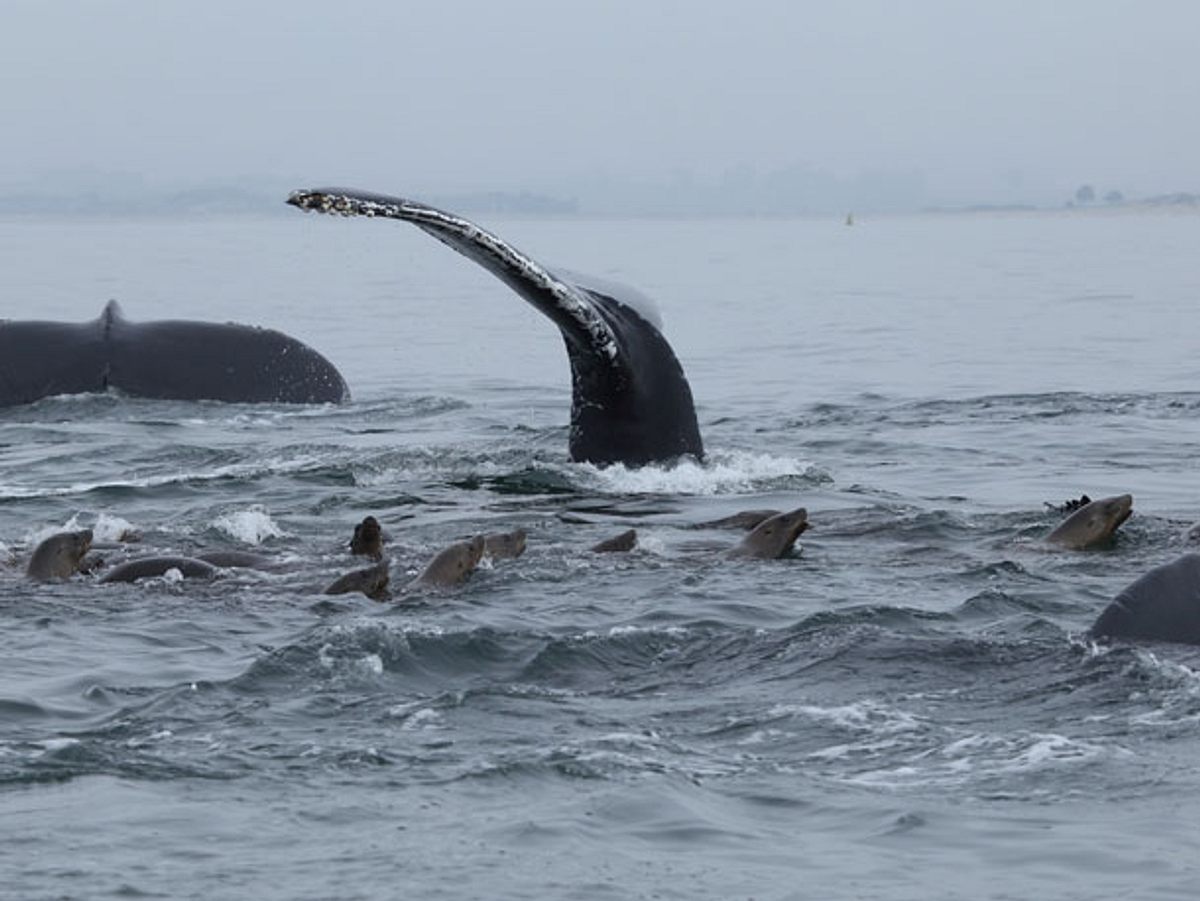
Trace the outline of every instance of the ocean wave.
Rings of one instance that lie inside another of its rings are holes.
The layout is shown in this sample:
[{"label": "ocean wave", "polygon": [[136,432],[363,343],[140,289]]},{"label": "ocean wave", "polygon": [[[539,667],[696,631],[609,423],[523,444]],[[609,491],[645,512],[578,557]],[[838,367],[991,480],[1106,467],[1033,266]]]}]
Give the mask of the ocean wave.
[{"label": "ocean wave", "polygon": [[920,716],[873,700],[864,700],[849,704],[830,707],[815,705],[778,705],[770,709],[768,715],[774,718],[791,717],[855,733],[883,734],[888,735],[900,732],[915,732],[925,728],[926,720]]},{"label": "ocean wave", "polygon": [[[1191,419],[1200,407],[1200,394],[1192,392],[1102,393],[1064,391],[1058,392],[982,395],[944,399],[899,399],[864,394],[858,404],[817,403],[801,415],[782,419],[772,428],[783,432],[804,431],[825,431],[849,427],[869,430],[874,433],[887,426],[902,430],[947,427],[960,429],[969,424],[1006,426],[1088,422],[1104,417],[1140,417],[1148,421]],[[941,447],[941,453],[971,453],[971,448]]]},{"label": "ocean wave", "polygon": [[155,738],[149,736],[140,741],[115,742],[105,737],[61,737],[29,742],[11,742],[0,744],[0,784],[22,784],[65,781],[94,775],[109,775],[138,780],[166,781],[194,778],[232,778],[236,775],[225,760],[199,757],[189,748],[158,747],[172,735],[164,733]]},{"label": "ocean wave", "polygon": [[829,484],[829,476],[809,461],[799,458],[741,451],[711,451],[704,463],[686,459],[667,467],[650,466],[631,469],[620,464],[601,468],[586,464],[576,464],[583,488],[605,494],[665,494],[687,496],[749,493],[759,491],[789,491]]},{"label": "ocean wave", "polygon": [[460,489],[486,488],[500,494],[543,494],[656,495],[702,496],[769,491],[796,491],[830,483],[829,475],[808,461],[799,458],[741,451],[712,451],[703,464],[687,458],[671,465],[630,468],[620,464],[604,467],[551,459],[540,460],[531,464],[528,448],[524,446],[475,452],[460,447],[450,454],[443,448],[431,446],[395,450],[359,459],[354,465],[355,483],[367,488],[407,479],[437,479]]},{"label": "ocean wave", "polygon": [[1120,655],[1127,661],[1120,672],[1124,684],[1132,684],[1127,700],[1136,707],[1128,714],[1128,723],[1135,729],[1169,734],[1195,734],[1200,728],[1200,659],[1194,653],[1185,655],[1185,660],[1171,659],[1169,647],[1160,651],[1139,647],[1120,649],[1127,653]]},{"label": "ocean wave", "polygon": [[[1007,734],[978,732],[948,735],[932,746],[897,754],[894,747],[887,747],[887,756],[900,758],[880,766],[836,774],[835,781],[857,786],[888,790],[925,790],[933,786],[963,788],[982,793],[994,792],[1001,784],[1007,794],[1057,793],[1065,784],[1060,773],[1084,768],[1112,754],[1126,754],[1125,750],[1058,734],[1020,731]],[[1056,774],[1055,787],[1042,787],[1020,779],[1048,771]],[[856,750],[870,750],[848,745],[840,758],[842,762]]]},{"label": "ocean wave", "polygon": [[328,470],[332,462],[329,455],[321,452],[281,453],[274,458],[219,464],[206,469],[181,469],[138,477],[118,478],[74,482],[57,486],[0,484],[0,501],[64,497],[104,493],[140,491],[178,485],[213,483],[226,480],[247,482],[269,475],[300,475]]}]

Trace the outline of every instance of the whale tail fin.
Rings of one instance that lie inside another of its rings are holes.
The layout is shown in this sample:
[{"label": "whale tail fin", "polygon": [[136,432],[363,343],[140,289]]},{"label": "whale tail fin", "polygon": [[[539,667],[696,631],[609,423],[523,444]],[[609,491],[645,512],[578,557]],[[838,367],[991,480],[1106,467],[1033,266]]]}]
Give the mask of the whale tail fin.
[{"label": "whale tail fin", "polygon": [[341,188],[324,188],[292,193],[286,202],[303,210],[346,216],[382,217],[410,222],[438,240],[492,273],[558,325],[567,339],[616,362],[619,351],[615,336],[602,316],[597,315],[584,290],[558,277],[545,267],[495,235],[464,218],[411,200]]},{"label": "whale tail fin", "polygon": [[659,329],[656,316],[635,300],[614,297],[611,287],[567,281],[495,235],[464,218],[411,200],[349,189],[329,188],[293,192],[286,202],[301,209],[337,215],[390,218],[410,222],[495,275],[555,323],[565,338],[571,367],[573,395],[570,441],[571,458],[597,464],[622,463],[636,465],[669,461],[688,454],[702,459],[703,449],[690,388],[679,361]]}]

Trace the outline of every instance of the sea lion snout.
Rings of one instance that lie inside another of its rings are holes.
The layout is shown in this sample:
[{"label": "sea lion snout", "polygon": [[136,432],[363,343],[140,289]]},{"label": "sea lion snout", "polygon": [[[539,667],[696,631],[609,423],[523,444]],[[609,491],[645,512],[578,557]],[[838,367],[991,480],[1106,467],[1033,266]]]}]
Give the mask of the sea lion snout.
[{"label": "sea lion snout", "polygon": [[781,557],[790,551],[796,540],[808,527],[807,512],[806,508],[798,508],[788,512],[769,517],[756,526],[739,544],[729,551],[730,556],[768,559]]},{"label": "sea lion snout", "polygon": [[27,569],[27,575],[37,581],[48,581],[68,578],[79,570],[82,559],[92,546],[93,532],[90,528],[76,531],[57,533],[39,543],[31,556]]}]

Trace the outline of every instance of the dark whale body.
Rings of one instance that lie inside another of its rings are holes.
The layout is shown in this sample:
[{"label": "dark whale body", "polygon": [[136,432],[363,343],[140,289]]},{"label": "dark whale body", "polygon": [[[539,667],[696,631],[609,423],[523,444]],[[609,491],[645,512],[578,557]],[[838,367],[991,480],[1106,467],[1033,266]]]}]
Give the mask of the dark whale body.
[{"label": "dark whale body", "polygon": [[125,319],[119,305],[111,300],[97,319],[82,323],[38,321],[0,321],[0,407],[31,403],[47,396],[99,392],[114,388],[130,395],[150,398],[260,403],[340,403],[350,398],[346,383],[335,367],[314,349],[278,331],[250,326],[177,320],[136,323]]},{"label": "dark whale body", "polygon": [[1123,590],[1103,611],[1089,631],[1090,637],[1163,641],[1200,645],[1200,554],[1187,554],[1167,564],[1152,569]]},{"label": "dark whale body", "polygon": [[573,460],[601,465],[619,463],[631,466],[668,462],[687,455],[702,459],[703,449],[690,388],[679,360],[647,310],[638,310],[630,299],[611,296],[611,289],[582,286],[579,277],[560,277],[494,235],[463,218],[410,200],[346,189],[330,188],[294,192],[287,202],[302,209],[349,216],[383,217],[411,222],[497,276],[558,326],[565,342],[572,374],[572,401],[569,452]]}]

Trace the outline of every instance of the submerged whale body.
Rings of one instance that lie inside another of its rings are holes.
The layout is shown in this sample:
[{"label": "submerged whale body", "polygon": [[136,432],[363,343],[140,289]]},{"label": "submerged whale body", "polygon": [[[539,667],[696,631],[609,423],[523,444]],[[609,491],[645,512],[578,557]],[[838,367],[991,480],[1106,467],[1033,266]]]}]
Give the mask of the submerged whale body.
[{"label": "submerged whale body", "polygon": [[132,322],[124,318],[117,301],[110,301],[97,319],[82,323],[39,321],[0,321],[0,407],[26,404],[52,395],[102,392],[112,387],[130,395],[157,399],[206,400],[259,403],[340,403],[350,398],[346,383],[336,368],[312,348],[280,332],[257,327],[179,320]]},{"label": "submerged whale body", "polygon": [[558,326],[565,342],[572,374],[572,400],[569,452],[573,460],[601,465],[619,463],[631,466],[668,462],[686,455],[703,458],[703,449],[690,388],[678,359],[642,300],[611,286],[581,285],[581,277],[557,275],[494,235],[463,218],[410,200],[340,188],[295,191],[286,202],[302,209],[349,216],[383,217],[411,222],[497,276]]},{"label": "submerged whale body", "polygon": [[1088,632],[1093,638],[1164,641],[1200,645],[1200,554],[1192,553],[1150,570],[1123,590],[1102,612]]}]

